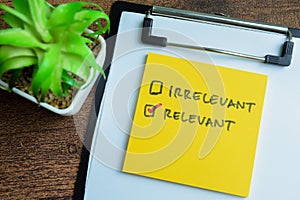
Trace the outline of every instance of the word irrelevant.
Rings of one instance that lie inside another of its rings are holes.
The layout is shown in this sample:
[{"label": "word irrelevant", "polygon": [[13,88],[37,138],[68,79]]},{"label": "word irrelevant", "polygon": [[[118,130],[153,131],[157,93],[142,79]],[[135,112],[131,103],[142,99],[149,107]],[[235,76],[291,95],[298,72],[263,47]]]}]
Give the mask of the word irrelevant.
[{"label": "word irrelevant", "polygon": [[237,100],[234,100],[227,97],[225,98],[218,95],[212,94],[214,95],[209,95],[209,94],[197,91],[192,91],[188,89],[183,89],[178,87],[174,87],[173,84],[170,88],[169,93],[169,97],[182,98],[186,100],[191,100],[200,101],[204,103],[205,104],[216,105],[225,106],[228,108],[233,108],[237,109],[246,110],[250,113],[252,109],[256,104],[257,103]]}]

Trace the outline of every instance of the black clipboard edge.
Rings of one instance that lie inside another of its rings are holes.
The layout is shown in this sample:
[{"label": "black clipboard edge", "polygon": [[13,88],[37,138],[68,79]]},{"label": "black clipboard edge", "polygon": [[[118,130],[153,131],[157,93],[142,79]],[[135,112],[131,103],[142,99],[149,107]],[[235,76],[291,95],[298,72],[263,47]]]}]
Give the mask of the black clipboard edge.
[{"label": "black clipboard edge", "polygon": [[289,30],[292,34],[293,37],[300,38],[300,29],[293,28],[289,28]]},{"label": "black clipboard edge", "polygon": [[[87,134],[85,139],[87,146],[83,146],[81,154],[80,165],[78,171],[73,195],[73,199],[78,200],[84,199],[87,172],[88,170],[89,159],[90,153],[88,149],[90,149],[93,136],[94,130],[87,130]],[[153,7],[151,6],[138,4],[120,1],[117,1],[112,5],[110,15],[111,25],[111,29],[109,34],[105,38],[111,37],[117,34],[120,20],[122,12],[126,11],[128,12],[132,12],[144,14]],[[98,83],[96,92],[94,106],[89,125],[88,127],[95,127],[97,117],[102,100],[105,86],[107,82],[101,77]],[[115,39],[111,39],[111,44],[107,46],[107,54],[104,66],[107,66],[105,73],[107,77],[109,73],[110,65],[112,60],[115,44]],[[293,28],[289,28],[294,38],[295,37],[300,38],[300,29]]]},{"label": "black clipboard edge", "polygon": [[[107,81],[101,77],[98,83],[95,96],[94,107],[92,108],[92,112],[89,121],[87,133],[84,140],[85,140],[81,153],[80,163],[75,184],[73,196],[73,200],[80,200],[84,199],[86,182],[90,153],[88,149],[91,149],[92,140],[94,132],[94,128],[97,120],[97,117],[102,100],[105,87]],[[104,37],[107,38],[111,37],[109,46],[107,44],[106,53],[106,59],[104,64],[106,77],[108,76],[114,50],[115,44],[115,37],[113,37],[117,34],[120,20],[122,12],[126,11],[130,12],[141,13],[146,13],[152,6],[138,4],[120,1],[117,1],[112,5],[110,15],[111,26],[110,33]]]}]

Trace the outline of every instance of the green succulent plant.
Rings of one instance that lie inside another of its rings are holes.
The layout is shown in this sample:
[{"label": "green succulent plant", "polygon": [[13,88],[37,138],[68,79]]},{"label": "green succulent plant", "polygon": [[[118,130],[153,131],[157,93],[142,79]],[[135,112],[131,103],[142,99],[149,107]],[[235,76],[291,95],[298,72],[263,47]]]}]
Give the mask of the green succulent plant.
[{"label": "green succulent plant", "polygon": [[[24,68],[29,67],[33,67],[31,90],[38,101],[43,101],[50,89],[57,97],[63,97],[70,87],[80,87],[87,80],[91,73],[91,69],[98,70],[104,75],[103,69],[97,64],[94,56],[91,50],[86,44],[94,42],[83,34],[91,24],[96,23],[98,28],[93,34],[87,36],[99,35],[109,31],[110,23],[109,18],[99,5],[88,2],[72,2],[54,7],[44,0],[13,0],[14,9],[4,4],[0,4],[0,9],[6,11],[2,19],[11,27],[9,28],[0,30],[0,79],[4,73],[10,71],[12,75],[9,84],[9,90],[14,86],[14,82],[21,74]],[[81,80],[74,79],[73,75],[80,77]],[[89,8],[90,7],[96,8],[96,10]]]}]

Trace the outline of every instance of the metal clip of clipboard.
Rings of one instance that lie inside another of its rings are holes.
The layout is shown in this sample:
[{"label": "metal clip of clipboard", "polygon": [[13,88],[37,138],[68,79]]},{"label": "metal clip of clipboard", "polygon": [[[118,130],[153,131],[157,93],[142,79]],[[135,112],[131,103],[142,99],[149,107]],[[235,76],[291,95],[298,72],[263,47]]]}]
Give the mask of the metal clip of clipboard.
[{"label": "metal clip of clipboard", "polygon": [[[182,10],[176,9],[157,6],[153,6],[149,11],[144,19],[143,25],[142,36],[141,40],[144,43],[164,47],[170,46],[174,47],[183,48],[206,51],[240,57],[255,60],[262,62],[267,63],[283,66],[288,66],[291,64],[293,48],[294,44],[292,41],[292,34],[288,27],[281,26],[254,22],[232,18],[221,16]],[[226,25],[231,26],[236,26],[250,29],[254,29],[278,33],[286,35],[287,39],[282,46],[282,52],[280,56],[272,55],[266,55],[263,57],[230,51],[228,50],[219,49],[201,46],[197,46],[177,43],[172,43],[168,41],[166,37],[153,36],[152,31],[153,20],[150,15],[169,17],[179,19],[194,21],[203,22]]]}]

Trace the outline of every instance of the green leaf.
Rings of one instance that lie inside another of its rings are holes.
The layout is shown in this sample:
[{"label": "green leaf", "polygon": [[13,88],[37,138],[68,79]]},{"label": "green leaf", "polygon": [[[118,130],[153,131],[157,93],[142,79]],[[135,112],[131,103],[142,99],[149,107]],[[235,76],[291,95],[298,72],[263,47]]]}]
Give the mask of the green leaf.
[{"label": "green leaf", "polygon": [[84,60],[81,56],[74,54],[70,54],[66,53],[62,56],[64,57],[63,62],[63,66],[64,70],[68,71],[80,77],[84,80],[86,81],[88,78],[90,74],[90,70],[89,66]]},{"label": "green leaf", "polygon": [[52,40],[52,36],[51,35],[47,29],[47,16],[46,18],[47,12],[47,5],[45,2],[45,0],[28,0],[31,16],[32,19],[37,32],[39,33],[43,41],[47,43],[51,41]]},{"label": "green leaf", "polygon": [[62,81],[63,95],[66,96],[68,95],[68,90],[69,90],[71,86],[63,82]]},{"label": "green leaf", "polygon": [[35,94],[34,92],[34,95],[38,101],[43,102],[48,93],[48,92],[50,88],[51,83],[51,79],[50,78],[46,78],[48,79],[45,79],[42,83],[40,87],[40,92],[41,90],[40,97],[38,93]]},{"label": "green leaf", "polygon": [[31,49],[18,47],[8,46],[0,46],[0,64],[6,60],[7,60],[14,57],[29,56],[34,57],[35,55],[35,54]]},{"label": "green leaf", "polygon": [[[88,28],[91,24],[97,20],[102,19],[106,20],[107,22],[109,21],[109,17],[103,12],[98,11],[94,10],[82,10],[75,15],[75,20],[78,22],[74,28],[79,33],[81,33]],[[98,23],[99,26],[98,27],[99,30],[94,33],[95,35],[97,34],[101,34],[107,31],[108,27],[109,27],[109,23],[105,24],[107,25],[103,27],[102,28],[101,23]]]},{"label": "green leaf", "polygon": [[54,8],[52,5],[47,2],[46,1],[46,5],[45,9],[46,13],[47,22],[46,26],[48,23],[48,21],[50,17],[52,10],[52,8]]},{"label": "green leaf", "polygon": [[61,63],[61,55],[60,48],[61,50],[61,45],[57,44],[53,44],[49,49],[49,51],[44,54],[44,57],[37,71],[34,75],[32,82],[32,90],[35,97],[39,97],[39,92],[41,92],[42,96],[43,97],[48,91],[51,87],[54,91],[55,95],[60,96],[62,96],[61,81],[61,75],[63,68],[62,70]]},{"label": "green leaf", "polygon": [[72,76],[68,74],[68,72],[64,70],[62,76],[63,83],[68,85],[72,87],[78,88],[82,86],[84,83],[85,82],[75,80]]},{"label": "green leaf", "polygon": [[104,71],[97,63],[95,57],[94,58],[93,54],[91,54],[87,57],[87,61],[94,70],[95,70],[93,74],[95,78],[96,73],[95,72],[96,70],[100,72],[104,77],[105,80],[106,77]]},{"label": "green leaf", "polygon": [[17,28],[10,28],[12,29],[8,29],[0,30],[0,44],[3,45],[8,45],[22,47],[36,47],[44,49],[48,48],[47,47],[47,45],[40,42],[31,34],[27,31]]},{"label": "green leaf", "polygon": [[82,8],[85,4],[82,2],[73,2],[66,4],[62,4],[55,8],[50,16],[50,18],[48,22],[48,26],[50,29],[59,26],[66,26],[66,27],[74,22],[74,18],[76,13],[82,9]]},{"label": "green leaf", "polygon": [[59,62],[55,69],[55,70],[51,75],[51,83],[50,88],[53,93],[57,96],[59,97],[63,97],[62,87],[61,83],[62,79],[62,74],[63,70],[60,62]]},{"label": "green leaf", "polygon": [[75,86],[76,84],[76,82],[72,76],[67,73],[67,71],[63,70],[62,79],[64,83],[70,86]]},{"label": "green leaf", "polygon": [[86,44],[86,43],[88,40],[75,33],[71,32],[68,32],[63,42],[64,46],[63,45],[63,50],[64,52],[79,55],[84,61],[88,56],[88,55],[92,54],[92,52],[88,47]]},{"label": "green leaf", "polygon": [[23,56],[19,57],[14,57],[10,59],[7,60],[0,65],[0,77],[6,72],[10,70],[21,69],[25,67],[27,67],[33,65],[37,63],[37,61],[35,57],[26,56]]},{"label": "green leaf", "polygon": [[21,13],[26,16],[30,19],[31,19],[30,11],[29,8],[28,1],[26,0],[13,0],[13,3],[15,10]]},{"label": "green leaf", "polygon": [[[57,32],[57,28],[65,28],[65,30],[74,31],[79,35],[81,35],[85,29],[98,19],[103,19],[107,21],[106,25],[102,27],[101,23],[97,23],[98,27],[98,31],[93,35],[101,34],[109,30],[110,24],[109,18],[104,12],[102,8],[96,4],[91,3],[87,2],[71,2],[73,3],[64,4],[57,7],[53,12],[51,16],[49,21],[48,26],[51,30],[51,33],[54,34]],[[98,8],[98,10],[92,10],[84,8],[84,6],[94,6]]]},{"label": "green leaf", "polygon": [[103,11],[102,6],[101,8],[98,4],[89,2],[85,2],[85,5],[92,6],[96,7],[100,12],[104,12],[104,9]]},{"label": "green leaf", "polygon": [[3,20],[13,28],[23,28],[24,26],[24,25],[20,19],[11,14],[7,12],[7,14],[6,12],[3,16]]},{"label": "green leaf", "polygon": [[23,68],[19,69],[13,70],[12,75],[9,82],[9,89],[11,90],[14,86],[14,84],[18,77],[22,74]]},{"label": "green leaf", "polygon": [[83,38],[82,37],[70,32],[68,35],[64,44],[65,44],[63,50],[66,53],[73,54],[77,55],[81,57],[83,62],[84,62],[84,66],[88,66],[92,67],[97,70],[101,72],[101,74],[105,76],[104,73],[103,69],[97,64],[94,56],[92,52],[87,46],[85,43],[86,40]]},{"label": "green leaf", "polygon": [[4,4],[0,4],[0,9],[2,9],[18,18],[24,22],[25,23],[32,25],[32,22],[28,17],[21,13],[9,7]]},{"label": "green leaf", "polygon": [[38,62],[38,66],[40,66],[44,57],[44,54],[48,51],[45,51],[39,48],[32,48],[32,50],[33,50],[35,55],[36,55]]}]

